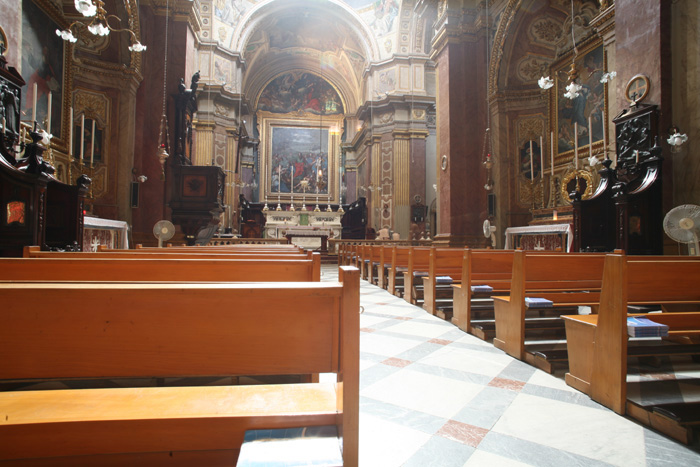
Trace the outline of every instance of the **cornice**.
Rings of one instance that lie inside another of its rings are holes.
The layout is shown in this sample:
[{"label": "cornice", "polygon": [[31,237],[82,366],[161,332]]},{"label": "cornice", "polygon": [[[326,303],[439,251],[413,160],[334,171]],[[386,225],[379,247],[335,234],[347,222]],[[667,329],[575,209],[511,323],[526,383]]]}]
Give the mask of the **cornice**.
[{"label": "cornice", "polygon": [[200,0],[143,0],[141,5],[150,5],[157,16],[165,16],[166,12],[171,20],[178,21],[185,21],[189,23],[196,34],[202,29],[202,24],[200,12]]}]

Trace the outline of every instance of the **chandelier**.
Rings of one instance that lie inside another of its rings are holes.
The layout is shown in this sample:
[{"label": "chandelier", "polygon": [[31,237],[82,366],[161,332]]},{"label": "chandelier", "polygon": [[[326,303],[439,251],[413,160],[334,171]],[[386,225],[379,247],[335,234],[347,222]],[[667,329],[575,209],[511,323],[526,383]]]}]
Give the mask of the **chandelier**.
[{"label": "chandelier", "polygon": [[64,40],[73,43],[77,42],[77,38],[73,33],[73,28],[86,28],[92,35],[99,36],[107,36],[111,31],[116,32],[128,32],[131,37],[131,45],[128,47],[131,52],[141,52],[146,50],[146,46],[142,45],[137,39],[135,34],[131,29],[125,28],[114,28],[109,23],[109,18],[114,18],[119,22],[121,21],[116,15],[108,15],[105,9],[103,0],[75,0],[75,9],[86,18],[90,18],[89,22],[85,23],[77,20],[72,23],[64,30],[56,30],[56,34]]}]

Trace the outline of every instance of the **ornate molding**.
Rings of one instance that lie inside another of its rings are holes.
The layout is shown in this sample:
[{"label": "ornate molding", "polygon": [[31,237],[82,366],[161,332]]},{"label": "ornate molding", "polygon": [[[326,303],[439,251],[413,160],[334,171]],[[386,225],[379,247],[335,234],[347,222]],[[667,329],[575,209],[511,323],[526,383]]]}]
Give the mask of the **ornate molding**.
[{"label": "ornate molding", "polygon": [[79,89],[74,92],[73,96],[75,115],[79,115],[82,111],[88,116],[98,119],[103,126],[106,126],[108,121],[109,105],[109,99],[105,94],[97,92]]}]

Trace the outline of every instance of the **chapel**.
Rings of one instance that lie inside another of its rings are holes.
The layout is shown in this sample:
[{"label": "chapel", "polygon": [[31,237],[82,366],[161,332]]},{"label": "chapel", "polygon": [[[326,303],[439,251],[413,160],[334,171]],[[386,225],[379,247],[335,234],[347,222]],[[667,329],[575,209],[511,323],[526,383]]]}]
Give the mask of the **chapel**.
[{"label": "chapel", "polygon": [[[343,309],[326,324],[335,332],[332,365],[315,361],[321,350],[284,356],[298,341],[279,340],[280,353],[261,349],[254,360],[273,375],[302,374],[301,382],[318,383],[318,373],[357,374],[346,378],[346,407],[359,403],[359,431],[361,465],[649,465],[663,451],[680,463],[698,463],[698,440],[676,407],[632,407],[609,373],[599,389],[594,377],[607,355],[629,351],[619,338],[579,366],[572,350],[558,380],[547,379],[567,358],[565,342],[528,352],[524,345],[528,324],[504,338],[497,314],[511,305],[490,297],[496,286],[459,295],[459,281],[467,290],[467,255],[509,251],[506,294],[515,302],[511,279],[530,257],[571,253],[563,266],[541,262],[558,277],[522,281],[522,288],[576,313],[604,309],[605,282],[641,270],[617,298],[628,313],[666,312],[694,317],[700,299],[693,285],[700,228],[700,8],[698,0],[0,0],[0,262],[7,260],[8,276],[0,278],[0,302],[24,301],[11,281],[59,281],[37,286],[35,306],[48,296],[80,301],[79,288],[60,281],[209,282],[337,281],[338,291],[261,286],[260,305],[282,329],[314,334],[317,323],[288,320],[272,304],[298,303],[324,311],[330,305],[304,301],[314,295],[335,294],[334,303],[364,307],[357,347],[346,343]],[[169,245],[195,266],[119,266],[126,280],[107,263],[93,271],[65,263],[45,278],[14,257],[55,253],[153,249]],[[17,351],[17,367],[0,371],[0,420],[8,381],[90,379],[98,374],[59,364],[45,376]],[[125,356],[100,376],[144,377],[205,376],[224,374],[228,364],[192,362],[185,370],[166,363],[162,371],[132,369]],[[247,269],[230,273],[215,257],[190,257],[187,247],[240,246],[264,245],[269,251],[246,250]],[[194,286],[171,311],[183,328],[199,329],[199,321],[187,318],[184,308],[219,309],[225,306]],[[664,321],[666,329],[683,328],[672,352],[694,363],[700,353],[699,318],[692,324]],[[587,343],[605,340],[590,321],[557,318],[556,329]],[[413,377],[413,371],[429,375],[407,392],[431,390],[432,405],[405,406],[395,392]],[[191,342],[170,325],[157,344],[189,352],[209,348],[210,340]],[[266,254],[294,254],[300,280],[278,275]],[[211,345],[217,352],[262,348],[273,334],[252,334],[231,347]],[[541,409],[551,416],[528,436],[528,411],[539,412],[540,396],[561,404]],[[131,285],[128,294],[180,294],[175,285]],[[45,456],[101,464],[100,454],[67,450]],[[674,294],[634,298],[633,285],[649,291],[653,275]],[[425,271],[420,272],[418,253],[392,274],[392,262],[410,248],[425,249]],[[556,441],[556,431],[578,423],[587,441]],[[21,434],[0,446],[0,459],[23,460],[8,446],[22,443]],[[462,367],[452,355],[475,351],[479,369]],[[474,323],[481,307],[496,313],[492,327]],[[0,322],[25,330],[22,318],[0,311]],[[229,300],[259,306],[233,284]],[[224,314],[213,316],[203,335],[225,328]],[[338,424],[355,451],[358,427]],[[453,409],[437,402],[443,384],[447,401],[471,396]],[[442,250],[458,250],[449,266],[435,266]],[[428,326],[390,333],[374,332],[410,322]],[[655,391],[630,389],[626,393],[657,401]],[[662,359],[663,379],[674,379],[675,366]],[[641,256],[652,256],[664,264],[643,270]],[[451,362],[419,363],[432,351]],[[85,295],[99,301],[102,293],[88,285]],[[375,285],[388,291],[383,299],[371,298]],[[304,366],[268,363],[297,358]],[[241,356],[244,375],[257,374]],[[379,403],[401,406],[400,417]],[[125,298],[113,306],[128,309],[133,303]],[[150,342],[151,330],[133,335]],[[370,362],[386,364],[382,370],[369,370]],[[178,465],[195,465],[186,453]],[[477,335],[479,344],[459,340]],[[152,451],[172,451],[160,443]],[[399,417],[407,431],[392,424]]]}]

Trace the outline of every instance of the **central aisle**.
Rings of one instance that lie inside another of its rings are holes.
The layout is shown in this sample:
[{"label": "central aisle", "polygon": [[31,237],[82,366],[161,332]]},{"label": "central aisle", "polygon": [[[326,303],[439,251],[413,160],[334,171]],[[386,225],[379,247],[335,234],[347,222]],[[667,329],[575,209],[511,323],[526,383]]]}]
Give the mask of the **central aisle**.
[{"label": "central aisle", "polygon": [[[700,454],[615,413],[594,402],[587,396],[566,385],[563,380],[516,360],[485,342],[365,281],[361,281],[361,306],[365,308],[361,317],[360,356],[360,466],[414,466],[418,467],[485,466],[661,466],[700,465]],[[337,280],[337,265],[323,265],[322,280]]]}]

